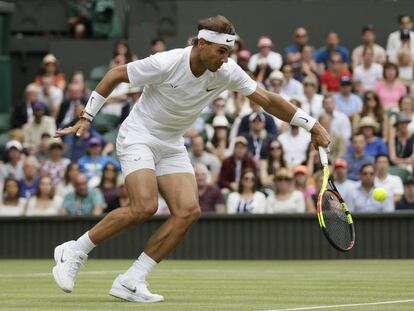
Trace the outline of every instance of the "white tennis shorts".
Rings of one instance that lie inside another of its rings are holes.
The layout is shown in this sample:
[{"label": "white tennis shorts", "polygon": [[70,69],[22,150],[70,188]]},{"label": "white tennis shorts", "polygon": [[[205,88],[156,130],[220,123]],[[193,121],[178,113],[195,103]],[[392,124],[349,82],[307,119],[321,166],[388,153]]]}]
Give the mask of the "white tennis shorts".
[{"label": "white tennis shorts", "polygon": [[195,174],[186,149],[180,138],[173,142],[169,142],[163,141],[156,137],[139,128],[132,128],[122,123],[119,131],[116,144],[117,155],[122,167],[122,171],[125,177],[129,174],[137,170],[144,169],[151,169],[155,171],[157,176],[159,176],[176,173],[190,173]]}]

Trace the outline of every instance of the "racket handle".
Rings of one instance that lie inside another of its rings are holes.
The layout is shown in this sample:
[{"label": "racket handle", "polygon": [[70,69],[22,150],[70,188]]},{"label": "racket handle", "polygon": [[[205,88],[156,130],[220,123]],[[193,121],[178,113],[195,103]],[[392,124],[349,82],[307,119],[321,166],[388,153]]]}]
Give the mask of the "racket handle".
[{"label": "racket handle", "polygon": [[328,158],[329,148],[325,148],[320,146],[318,147],[319,151],[319,152],[321,163],[323,166],[327,166],[328,164]]}]

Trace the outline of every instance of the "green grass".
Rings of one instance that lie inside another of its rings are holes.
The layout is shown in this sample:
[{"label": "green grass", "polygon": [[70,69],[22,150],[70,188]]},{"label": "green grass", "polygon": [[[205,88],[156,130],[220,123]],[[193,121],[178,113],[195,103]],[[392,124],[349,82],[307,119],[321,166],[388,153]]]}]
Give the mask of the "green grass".
[{"label": "green grass", "polygon": [[[53,263],[45,260],[0,260],[0,310],[123,310],[262,310],[345,304],[414,299],[414,261],[405,260],[323,261],[164,261],[152,272],[149,279],[151,291],[164,295],[166,302],[148,305],[123,302],[108,295],[113,279],[130,265],[131,261],[117,260],[90,260],[79,276],[75,293],[65,294],[57,288],[50,273]],[[414,310],[414,302],[400,304],[367,306],[347,308],[333,308],[327,310]]]}]

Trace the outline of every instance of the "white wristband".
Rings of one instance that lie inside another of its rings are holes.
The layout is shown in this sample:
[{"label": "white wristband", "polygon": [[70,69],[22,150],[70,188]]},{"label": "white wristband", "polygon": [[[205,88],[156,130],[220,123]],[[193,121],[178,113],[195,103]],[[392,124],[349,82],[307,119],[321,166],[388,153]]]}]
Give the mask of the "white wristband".
[{"label": "white wristband", "polygon": [[316,119],[312,117],[302,110],[303,109],[298,108],[295,114],[290,122],[290,124],[296,126],[301,127],[307,130],[308,131],[310,131],[316,122]]},{"label": "white wristband", "polygon": [[104,104],[106,100],[107,99],[95,91],[93,91],[89,99],[85,108],[85,111],[90,115],[94,117],[96,116],[96,115]]}]

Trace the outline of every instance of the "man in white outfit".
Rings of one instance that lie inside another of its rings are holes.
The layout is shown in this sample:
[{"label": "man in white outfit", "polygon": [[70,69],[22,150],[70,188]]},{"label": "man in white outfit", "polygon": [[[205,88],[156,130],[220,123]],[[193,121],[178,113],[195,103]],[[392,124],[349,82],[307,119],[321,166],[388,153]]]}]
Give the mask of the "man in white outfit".
[{"label": "man in white outfit", "polygon": [[86,260],[90,251],[98,244],[129,228],[142,223],[153,215],[157,210],[158,189],[166,201],[172,215],[150,238],[143,252],[128,270],[116,278],[110,291],[111,295],[128,301],[141,302],[156,302],[165,300],[162,296],[150,292],[147,287],[146,278],[149,272],[180,243],[191,226],[196,222],[200,215],[197,186],[194,175],[194,171],[183,143],[182,135],[194,122],[200,113],[210,102],[225,90],[235,91],[260,105],[269,113],[285,121],[310,131],[314,145],[329,146],[329,135],[316,120],[278,96],[257,87],[256,83],[229,57],[235,40],[235,28],[223,15],[201,20],[198,26],[198,35],[192,46],[155,54],[147,58],[111,69],[97,86],[79,120],[74,126],[56,131],[56,137],[72,133],[80,136],[86,130],[112,90],[121,82],[128,82],[133,86],[145,86],[140,99],[120,128],[117,140],[117,151],[131,203],[130,208],[120,208],[111,212],[96,225],[77,240],[64,243],[56,247],[55,252],[56,265],[53,269],[53,274],[58,287],[67,292],[72,292],[78,270]]}]

